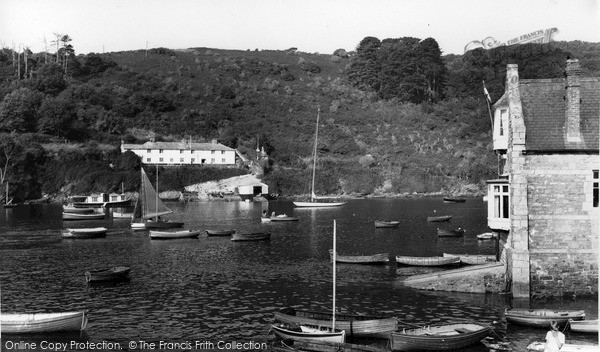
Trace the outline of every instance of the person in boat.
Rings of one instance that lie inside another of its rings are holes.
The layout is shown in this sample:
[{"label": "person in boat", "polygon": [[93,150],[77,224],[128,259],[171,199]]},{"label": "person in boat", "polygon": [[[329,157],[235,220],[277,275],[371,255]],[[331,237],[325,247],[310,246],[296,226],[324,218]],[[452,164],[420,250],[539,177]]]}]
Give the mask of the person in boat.
[{"label": "person in boat", "polygon": [[559,352],[561,348],[565,342],[565,335],[559,331],[559,327],[557,321],[551,321],[551,330],[547,332],[546,337],[546,343],[545,347],[544,352]]}]

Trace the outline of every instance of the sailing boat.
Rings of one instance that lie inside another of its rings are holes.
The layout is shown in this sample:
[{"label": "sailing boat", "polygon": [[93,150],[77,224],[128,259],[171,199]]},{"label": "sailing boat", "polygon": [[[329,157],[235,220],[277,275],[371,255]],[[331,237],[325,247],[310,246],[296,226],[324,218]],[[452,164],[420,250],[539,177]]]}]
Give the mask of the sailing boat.
[{"label": "sailing boat", "polygon": [[315,325],[305,324],[301,324],[298,329],[293,329],[299,325],[293,326],[280,324],[281,325],[272,325],[272,328],[275,334],[282,339],[289,339],[305,341],[321,341],[341,343],[345,343],[345,330],[336,330],[335,326],[336,322],[336,316],[335,312],[336,308],[336,262],[335,258],[336,248],[336,220],[334,220],[333,227],[333,253],[334,258],[333,263],[333,304],[332,311],[331,328]]},{"label": "sailing boat", "polygon": [[318,201],[319,198],[316,195],[314,191],[315,186],[316,166],[317,153],[318,131],[319,123],[320,107],[318,110],[316,126],[315,138],[313,154],[313,165],[311,187],[311,192],[310,201],[307,202],[295,201],[292,203],[297,207],[331,207],[340,206],[346,203],[344,202],[328,202]]},{"label": "sailing boat", "polygon": [[[164,204],[153,187],[142,166],[141,171],[141,187],[139,196],[134,213],[134,220],[132,223],[132,229],[136,230],[145,229],[158,229],[182,227],[184,222],[179,222],[159,219],[161,216],[173,213],[173,211]],[[157,168],[157,180],[156,184],[158,185],[158,165]]]},{"label": "sailing boat", "polygon": [[6,184],[6,189],[5,204],[3,205],[5,208],[9,208],[16,207],[17,205],[16,203],[12,203],[13,199],[14,198],[9,198],[9,185],[7,181]]}]

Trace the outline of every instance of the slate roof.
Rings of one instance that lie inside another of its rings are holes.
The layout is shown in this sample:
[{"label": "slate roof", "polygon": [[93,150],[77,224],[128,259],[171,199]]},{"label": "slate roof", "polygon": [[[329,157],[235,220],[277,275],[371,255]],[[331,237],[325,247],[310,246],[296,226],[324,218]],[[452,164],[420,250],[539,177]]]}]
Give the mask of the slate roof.
[{"label": "slate roof", "polygon": [[190,147],[190,142],[147,142],[141,145],[139,144],[123,144],[123,149],[148,149],[179,150],[203,150],[208,151],[212,150],[219,151],[235,151],[231,148],[219,143],[196,143],[192,142]]},{"label": "slate roof", "polygon": [[526,127],[526,150],[598,150],[599,146],[600,94],[600,78],[588,78],[580,77],[580,84],[581,101],[580,106],[580,127],[583,143],[576,145],[566,143],[565,138],[566,79],[548,79],[520,80],[519,87],[524,119]]}]

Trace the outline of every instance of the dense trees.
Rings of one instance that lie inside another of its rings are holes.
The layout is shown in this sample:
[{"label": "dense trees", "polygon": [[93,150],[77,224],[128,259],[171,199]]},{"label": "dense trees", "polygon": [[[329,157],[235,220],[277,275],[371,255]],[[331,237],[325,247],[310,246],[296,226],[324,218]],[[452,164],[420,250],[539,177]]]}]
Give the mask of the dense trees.
[{"label": "dense trees", "polygon": [[436,41],[431,38],[421,40],[417,38],[407,37],[392,39],[386,39],[382,41],[373,37],[366,37],[359,44],[347,74],[349,81],[361,90],[370,89],[377,93],[380,99],[391,99],[395,98],[401,101],[417,103],[426,102],[434,102],[443,99],[447,70],[441,58],[441,51]]}]

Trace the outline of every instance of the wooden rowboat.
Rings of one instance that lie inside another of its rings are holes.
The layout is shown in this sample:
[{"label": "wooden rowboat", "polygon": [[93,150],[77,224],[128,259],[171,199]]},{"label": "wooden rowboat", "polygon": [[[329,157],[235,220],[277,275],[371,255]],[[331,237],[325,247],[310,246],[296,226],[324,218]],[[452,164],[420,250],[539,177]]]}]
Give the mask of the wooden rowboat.
[{"label": "wooden rowboat", "polygon": [[66,213],[73,213],[86,214],[95,213],[95,209],[94,208],[76,207],[69,205],[63,205],[63,212]]},{"label": "wooden rowboat", "polygon": [[62,238],[75,238],[82,239],[97,238],[106,237],[107,228],[103,227],[98,227],[94,228],[68,228],[62,231]]},{"label": "wooden rowboat", "polygon": [[476,344],[487,336],[491,331],[491,327],[472,323],[468,324],[452,324],[436,326],[432,326],[424,328],[407,329],[390,333],[391,349],[394,351],[436,350],[458,350]]},{"label": "wooden rowboat", "polygon": [[[397,330],[398,323],[397,318],[393,317],[374,316],[366,315],[336,314],[336,328],[347,332],[351,337],[376,337],[387,338],[390,332]],[[301,310],[290,308],[284,308],[279,311],[274,313],[274,319],[280,322],[288,324],[309,325],[314,325],[332,328],[332,313]]]},{"label": "wooden rowboat", "polygon": [[44,313],[22,314],[8,314],[4,313],[0,314],[0,326],[2,326],[2,334],[8,334],[37,333],[48,333],[74,331],[81,331],[85,329],[89,318],[83,310],[78,312]]},{"label": "wooden rowboat", "polygon": [[597,334],[599,330],[599,321],[598,319],[590,320],[581,320],[577,321],[570,318],[569,323],[569,324],[571,331],[581,332],[588,333],[595,333]]},{"label": "wooden rowboat", "polygon": [[100,220],[105,218],[105,214],[103,213],[94,213],[96,212],[90,213],[73,213],[63,212],[62,216],[63,220]]},{"label": "wooden rowboat", "polygon": [[210,236],[229,236],[234,233],[235,233],[236,230],[234,229],[224,229],[222,230],[206,230],[207,235]]},{"label": "wooden rowboat", "polygon": [[455,254],[443,253],[443,257],[460,257],[460,262],[464,264],[474,265],[489,264],[496,262],[496,255],[486,255],[464,254]]},{"label": "wooden rowboat", "polygon": [[465,198],[453,197],[444,197],[443,200],[446,203],[461,203],[466,202],[466,200]]},{"label": "wooden rowboat", "polygon": [[[353,256],[343,255],[336,254],[336,262],[342,263],[363,264],[385,264],[389,263],[389,253],[378,253],[380,254],[366,255],[357,255]],[[329,253],[330,257],[333,261],[333,252],[330,248]]]},{"label": "wooden rowboat", "polygon": [[379,220],[375,220],[375,227],[378,228],[389,228],[398,227],[400,223],[399,221],[389,221]]},{"label": "wooden rowboat", "polygon": [[340,343],[345,342],[345,331],[337,329],[333,331],[329,328],[317,326],[305,325],[306,324],[300,325],[276,324],[271,326],[275,335],[282,339],[289,339],[303,341],[318,341]]},{"label": "wooden rowboat", "polygon": [[290,341],[285,341],[275,342],[271,347],[271,351],[277,352],[303,351],[308,352],[389,352],[389,349],[380,348],[363,345],[347,343],[337,343],[322,341],[311,341],[294,340]]},{"label": "wooden rowboat", "polygon": [[129,279],[130,267],[119,266],[114,268],[86,271],[85,274],[86,283],[104,282],[108,282],[121,281]]},{"label": "wooden rowboat", "polygon": [[541,309],[507,309],[505,311],[505,315],[507,322],[537,327],[551,328],[551,321],[555,321],[560,325],[566,325],[570,319],[574,321],[585,320],[585,311],[581,310],[563,310]]},{"label": "wooden rowboat", "polygon": [[430,222],[441,222],[448,221],[453,217],[450,215],[445,215],[443,216],[435,216],[427,217],[427,221]]},{"label": "wooden rowboat", "polygon": [[254,233],[233,233],[231,236],[231,241],[255,241],[270,240],[270,233],[264,232],[258,232]]},{"label": "wooden rowboat", "polygon": [[460,228],[449,230],[448,230],[437,228],[437,231],[438,237],[460,237],[464,236],[465,230],[459,227]]},{"label": "wooden rowboat", "polygon": [[297,221],[300,219],[297,217],[293,217],[289,216],[286,214],[282,214],[278,215],[272,215],[270,218],[271,222],[276,222],[293,221]]},{"label": "wooden rowboat", "polygon": [[195,238],[199,236],[201,230],[183,230],[181,231],[150,231],[149,235],[151,239],[176,239],[191,238]]},{"label": "wooden rowboat", "polygon": [[396,262],[400,264],[415,266],[442,266],[456,264],[460,264],[460,257],[441,257],[437,256],[431,257],[425,257],[403,256],[396,256]]},{"label": "wooden rowboat", "polygon": [[497,236],[494,233],[490,232],[485,232],[487,233],[482,233],[477,235],[477,239],[480,240],[486,240],[495,238]]}]

